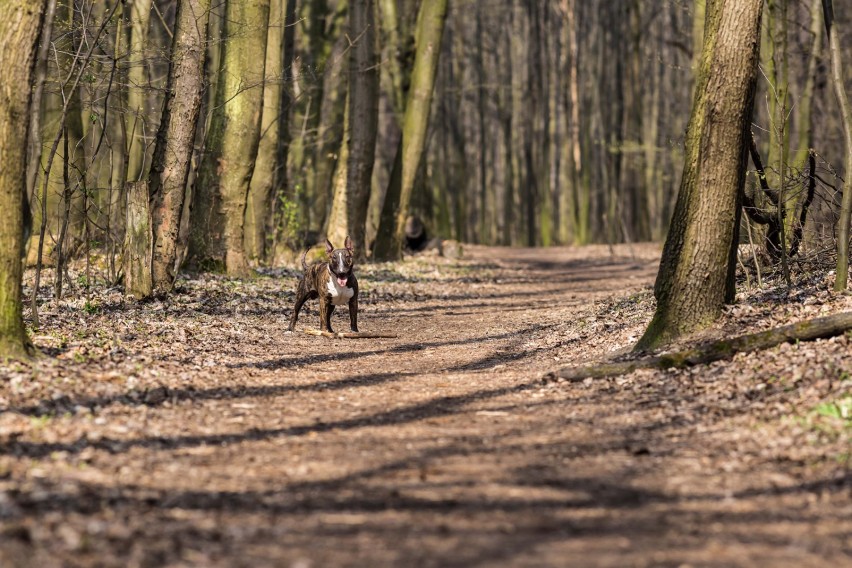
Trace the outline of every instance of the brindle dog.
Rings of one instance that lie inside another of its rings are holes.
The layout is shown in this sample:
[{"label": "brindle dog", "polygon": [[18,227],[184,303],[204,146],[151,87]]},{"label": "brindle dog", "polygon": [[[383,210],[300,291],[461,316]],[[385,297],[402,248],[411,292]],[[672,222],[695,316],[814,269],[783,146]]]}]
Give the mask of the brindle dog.
[{"label": "brindle dog", "polygon": [[351,330],[357,333],[358,291],[358,282],[353,272],[354,260],[352,240],[347,235],[344,248],[336,249],[327,238],[326,245],[327,261],[319,261],[308,266],[306,262],[307,250],[302,257],[302,263],[304,274],[297,287],[295,304],[289,325],[289,331],[293,331],[301,308],[308,299],[319,299],[320,327],[322,331],[333,332],[331,325],[331,316],[336,306],[348,304]]}]

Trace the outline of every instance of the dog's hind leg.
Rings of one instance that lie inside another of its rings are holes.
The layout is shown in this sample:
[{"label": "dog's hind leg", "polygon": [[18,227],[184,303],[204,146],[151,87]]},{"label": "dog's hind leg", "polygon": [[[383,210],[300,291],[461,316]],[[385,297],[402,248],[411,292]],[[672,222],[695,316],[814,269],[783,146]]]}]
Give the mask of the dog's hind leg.
[{"label": "dog's hind leg", "polygon": [[351,331],[358,332],[357,321],[358,305],[357,294],[348,301],[349,309],[350,323]]},{"label": "dog's hind leg", "polygon": [[308,294],[298,294],[296,300],[294,307],[293,312],[291,316],[289,325],[288,330],[292,332],[295,328],[299,313],[303,305],[307,300],[309,296]]}]

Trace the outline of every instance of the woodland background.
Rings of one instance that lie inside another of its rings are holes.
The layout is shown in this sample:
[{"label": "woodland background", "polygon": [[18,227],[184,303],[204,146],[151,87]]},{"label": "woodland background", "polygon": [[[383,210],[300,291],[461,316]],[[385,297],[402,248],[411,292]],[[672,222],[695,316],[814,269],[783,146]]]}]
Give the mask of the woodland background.
[{"label": "woodland background", "polygon": [[[683,165],[683,139],[690,108],[694,65],[702,43],[703,1],[460,0],[448,3],[423,158],[418,164],[409,211],[422,219],[431,235],[483,244],[536,245],[631,242],[664,239]],[[245,249],[250,264],[279,263],[327,233],[342,242],[340,220],[330,220],[335,196],[343,191],[346,106],[353,41],[346,0],[263,0],[243,3],[242,20],[226,19],[226,2],[210,2],[201,113],[196,131],[179,243],[180,257],[202,266],[215,266],[223,257],[201,252],[214,237],[204,213],[216,208],[205,189],[221,171],[210,150],[223,100],[215,97],[263,97],[261,128],[241,134],[251,163],[244,221]],[[127,181],[143,180],[151,164],[167,83],[176,5],[174,0],[139,0],[122,4],[110,1],[61,0],[56,9],[42,98],[41,165],[31,164],[30,198],[38,228],[46,195],[45,259],[79,255],[84,245],[106,251],[101,273],[108,281],[120,278]],[[819,0],[770,1],[765,12],[753,131],[773,188],[780,186],[795,219],[803,198],[808,148],[816,149],[819,181],[806,230],[805,259],[832,255],[843,139],[828,75]],[[382,0],[374,6],[379,87],[373,98],[378,113],[364,247],[374,243],[402,129],[405,99],[410,84],[419,1]],[[846,60],[852,60],[852,42],[848,41],[849,10],[839,10],[836,24]],[[245,68],[220,64],[228,41],[243,44]],[[42,180],[53,141],[65,129],[47,185]],[[31,265],[38,259],[38,229],[27,254]],[[756,176],[751,176],[747,191],[761,199]],[[784,183],[776,181],[783,162]]]}]

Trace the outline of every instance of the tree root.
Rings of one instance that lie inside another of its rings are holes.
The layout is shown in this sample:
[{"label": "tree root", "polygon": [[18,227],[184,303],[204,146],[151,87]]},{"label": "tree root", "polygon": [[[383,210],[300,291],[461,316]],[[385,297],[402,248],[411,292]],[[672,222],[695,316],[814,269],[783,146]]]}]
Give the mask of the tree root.
[{"label": "tree root", "polygon": [[605,378],[627,374],[639,369],[680,369],[732,358],[737,353],[744,353],[763,350],[785,343],[800,341],[808,341],[840,335],[852,329],[852,312],[844,312],[833,315],[807,320],[757,333],[744,335],[729,339],[719,340],[691,349],[621,362],[608,362],[582,367],[566,367],[547,375],[544,380],[559,380],[580,381],[590,378]]},{"label": "tree root", "polygon": [[310,335],[341,339],[363,339],[386,338],[398,338],[398,335],[381,333],[359,332],[331,332],[312,329],[304,329],[304,333]]}]

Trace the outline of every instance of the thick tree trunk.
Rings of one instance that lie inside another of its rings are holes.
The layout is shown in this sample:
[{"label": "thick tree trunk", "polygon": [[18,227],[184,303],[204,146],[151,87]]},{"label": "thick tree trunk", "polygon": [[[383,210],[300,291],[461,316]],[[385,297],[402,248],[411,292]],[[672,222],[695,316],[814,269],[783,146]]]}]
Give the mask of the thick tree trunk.
[{"label": "thick tree trunk", "polygon": [[684,170],[678,198],[655,285],[656,313],[636,349],[650,349],[708,325],[718,317],[725,302],[732,297],[730,279],[741,194],[745,178],[746,138],[751,117],[759,51],[759,40],[762,0],[712,0],[707,2],[704,46],[687,137]]},{"label": "thick tree trunk", "polygon": [[[149,180],[152,209],[153,236],[152,279],[154,288],[161,293],[171,290],[177,273],[177,244],[198,119],[204,85],[204,66],[207,26],[211,0],[178,0],[165,103],[153,157]],[[128,231],[136,230],[128,225]]]},{"label": "thick tree trunk", "polygon": [[22,314],[22,267],[24,208],[26,196],[26,182],[27,136],[30,117],[31,90],[36,50],[45,8],[45,0],[19,0],[0,3],[0,67],[3,71],[4,80],[0,90],[0,155],[2,159],[0,170],[0,360],[10,358],[26,358],[34,354],[34,349],[24,329]]},{"label": "thick tree trunk", "polygon": [[224,269],[228,274],[240,276],[249,273],[244,251],[244,226],[247,195],[259,144],[263,93],[263,86],[269,6],[269,0],[228,1],[225,15],[224,52],[221,63],[216,99],[201,170],[194,194],[191,251],[193,265],[203,269]]},{"label": "thick tree trunk", "polygon": [[[384,206],[377,238],[375,254],[376,259],[392,260],[401,258],[406,218],[408,214],[416,175],[425,144],[434,84],[447,10],[447,0],[431,0],[422,3],[415,40],[416,44],[415,60],[411,75],[411,83],[406,102],[402,138],[397,151],[401,153],[401,172],[398,185],[394,185],[393,174],[385,203],[391,207],[395,200],[391,196],[394,192],[399,196],[396,209],[387,212]],[[388,226],[389,218],[394,218],[393,224]]]},{"label": "thick tree trunk", "polygon": [[834,21],[833,0],[823,0],[824,19],[831,61],[831,75],[840,112],[841,122],[845,147],[844,170],[845,181],[843,185],[841,209],[837,227],[837,260],[836,275],[834,287],[836,291],[845,290],[847,287],[849,260],[850,220],[852,213],[852,106],[845,90],[843,70],[841,60],[841,49],[839,35],[833,27]]}]

